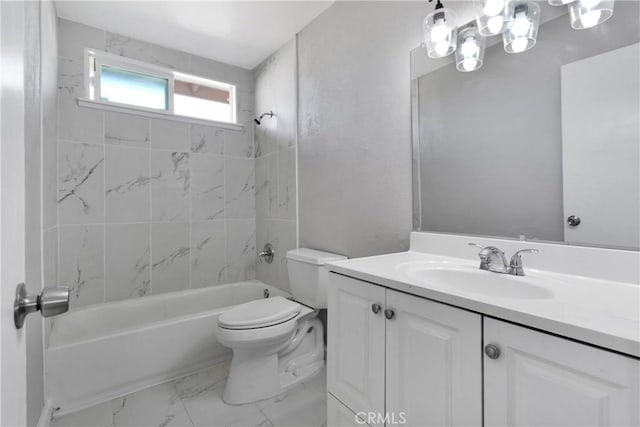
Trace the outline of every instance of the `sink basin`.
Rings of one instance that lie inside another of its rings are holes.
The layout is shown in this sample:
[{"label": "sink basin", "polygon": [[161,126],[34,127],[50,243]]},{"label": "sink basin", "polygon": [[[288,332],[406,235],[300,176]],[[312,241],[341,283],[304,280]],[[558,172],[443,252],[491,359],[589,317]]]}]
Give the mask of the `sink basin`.
[{"label": "sink basin", "polygon": [[473,268],[438,267],[427,265],[405,265],[402,271],[410,277],[433,287],[437,288],[493,297],[516,299],[548,299],[554,296],[553,292],[542,285],[545,279],[537,277],[523,276],[515,276],[490,272]]}]

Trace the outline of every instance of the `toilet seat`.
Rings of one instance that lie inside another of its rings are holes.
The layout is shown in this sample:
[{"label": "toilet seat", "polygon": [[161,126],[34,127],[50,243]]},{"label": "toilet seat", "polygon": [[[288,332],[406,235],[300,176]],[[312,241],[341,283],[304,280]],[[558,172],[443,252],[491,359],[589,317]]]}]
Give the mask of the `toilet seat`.
[{"label": "toilet seat", "polygon": [[301,304],[278,296],[276,297],[268,298],[249,302],[238,306],[220,315],[218,322],[218,326],[225,329],[240,330],[264,328],[287,322],[297,317],[301,311]]}]

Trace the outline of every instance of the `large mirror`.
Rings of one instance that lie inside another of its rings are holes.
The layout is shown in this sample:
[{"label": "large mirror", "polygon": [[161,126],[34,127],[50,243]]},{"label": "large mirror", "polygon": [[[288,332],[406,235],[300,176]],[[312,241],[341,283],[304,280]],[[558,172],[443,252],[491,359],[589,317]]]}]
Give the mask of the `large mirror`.
[{"label": "large mirror", "polygon": [[[414,183],[414,226],[416,230],[564,242],[575,244],[639,249],[640,242],[640,2],[617,0],[613,17],[599,26],[586,30],[572,30],[565,7],[555,8],[540,2],[542,20],[535,48],[519,54],[505,53],[500,35],[488,39],[483,67],[473,72],[458,72],[451,58],[429,59],[423,46],[411,51],[411,71]],[[469,16],[470,4],[455,2],[461,16]]]}]

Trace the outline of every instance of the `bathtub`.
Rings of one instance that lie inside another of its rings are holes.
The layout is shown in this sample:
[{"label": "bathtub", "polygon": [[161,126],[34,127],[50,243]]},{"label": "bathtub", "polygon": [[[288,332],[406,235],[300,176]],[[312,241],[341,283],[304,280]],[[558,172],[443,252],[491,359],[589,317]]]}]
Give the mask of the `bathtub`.
[{"label": "bathtub", "polygon": [[45,372],[47,396],[56,410],[56,417],[194,372],[231,357],[231,352],[216,341],[214,329],[219,315],[238,304],[263,298],[266,290],[270,296],[288,296],[286,292],[257,281],[248,281],[193,290],[182,291],[80,308],[58,317],[52,325],[46,352]]}]

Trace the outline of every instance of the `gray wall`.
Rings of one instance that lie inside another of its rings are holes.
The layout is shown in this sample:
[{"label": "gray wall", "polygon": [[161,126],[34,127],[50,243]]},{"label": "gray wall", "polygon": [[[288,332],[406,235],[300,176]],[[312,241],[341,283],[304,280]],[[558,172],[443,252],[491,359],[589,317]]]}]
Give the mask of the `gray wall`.
[{"label": "gray wall", "polygon": [[409,51],[420,44],[422,36],[422,19],[434,7],[422,2],[337,2],[299,33],[299,175],[300,245],[357,257],[406,250],[411,229],[411,168],[410,71]]},{"label": "gray wall", "polygon": [[256,161],[256,235],[257,250],[261,250],[266,243],[271,243],[276,253],[273,264],[262,263],[256,266],[257,279],[276,287],[289,291],[289,281],[286,263],[286,251],[297,247],[297,212],[296,151],[297,114],[296,103],[296,40],[292,39],[254,70],[255,104],[256,116],[271,110],[276,114],[273,118],[264,118],[260,126],[255,127]]},{"label": "gray wall", "polygon": [[530,51],[515,55],[505,54],[501,42],[487,49],[483,68],[471,73],[457,72],[452,64],[421,77],[419,81],[421,166],[422,229],[430,231],[515,237],[524,234],[529,238],[563,241],[561,102],[560,98],[560,69],[561,65],[637,42],[639,37],[638,19],[640,6],[637,2],[617,2],[614,16],[609,21],[591,30],[577,31],[570,27],[568,16],[562,16],[541,26],[536,46]]},{"label": "gray wall", "polygon": [[[60,249],[58,267],[59,282],[72,288],[72,307],[172,291],[251,279],[255,277],[255,220],[253,119],[253,77],[251,71],[64,20],[59,20],[59,103],[57,199]],[[243,131],[225,129],[213,126],[150,118],[131,113],[118,113],[77,106],[77,98],[83,96],[83,64],[84,46],[210,78],[237,84],[239,123],[246,125]]]}]

